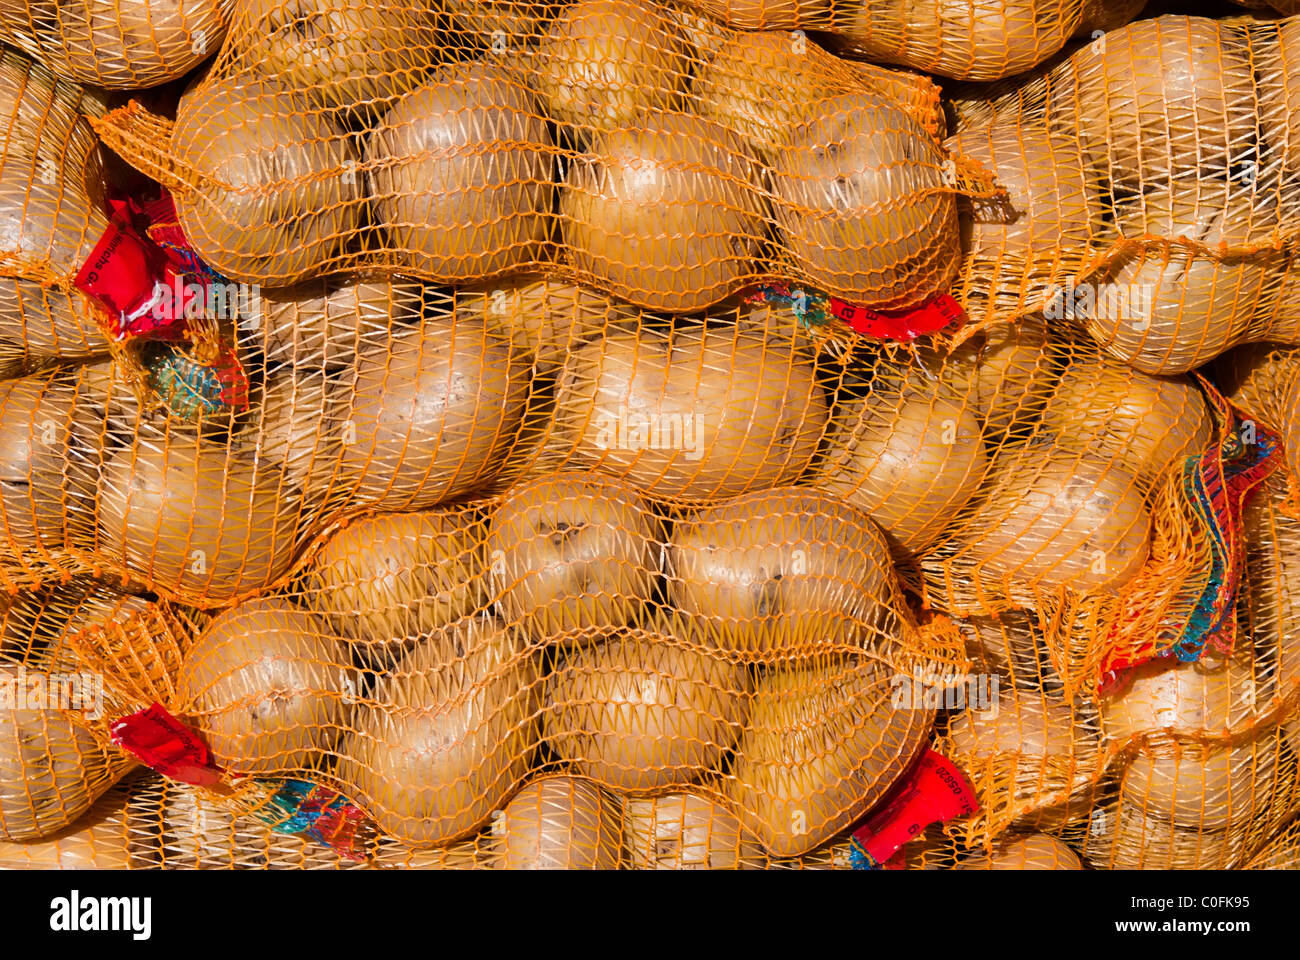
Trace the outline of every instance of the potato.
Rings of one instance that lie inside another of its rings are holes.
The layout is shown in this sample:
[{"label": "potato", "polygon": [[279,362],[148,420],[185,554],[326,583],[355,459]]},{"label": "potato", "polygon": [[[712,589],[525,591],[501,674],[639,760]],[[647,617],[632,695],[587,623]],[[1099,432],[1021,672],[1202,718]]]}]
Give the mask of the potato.
[{"label": "potato", "polygon": [[1243,854],[1245,837],[1242,833],[1179,828],[1159,819],[1144,814],[1139,805],[1121,804],[1117,807],[1098,807],[1091,817],[1089,842],[1084,850],[1084,857],[1093,868],[1116,870],[1221,870],[1235,866]]},{"label": "potato", "polygon": [[824,26],[831,7],[829,0],[691,0],[692,5],[705,11],[715,18],[738,30],[766,30]]},{"label": "potato", "polygon": [[887,386],[846,405],[837,416],[837,428],[832,437],[818,484],[867,513],[905,550],[920,552],[930,545],[976,492],[989,465],[981,438],[981,426],[971,405],[941,386],[933,389],[904,384]]},{"label": "potato", "polygon": [[39,590],[23,591],[6,600],[0,624],[0,659],[72,674],[84,671],[85,665],[69,640],[92,628],[105,629],[151,611],[154,605],[142,598],[121,592],[101,582],[78,576],[68,582]]},{"label": "potato", "polygon": [[1066,367],[1043,411],[1043,425],[1063,440],[1086,445],[1091,451],[1139,478],[1151,481],[1168,468],[1177,467],[1186,456],[1199,456],[1216,438],[1215,420],[1200,390],[1189,377],[1156,378],[1112,363],[1083,359]]},{"label": "potato", "polygon": [[[862,87],[860,75],[848,64],[828,54],[801,33],[764,31],[735,33],[729,36],[703,69],[693,87],[700,113],[739,135],[756,155],[771,163],[787,140],[790,131],[815,110],[820,102]],[[781,96],[772,96],[774,90],[782,91]]]},{"label": "potato", "polygon": [[1286,171],[1293,174],[1300,169],[1300,125],[1293,118],[1300,110],[1300,87],[1293,78],[1300,63],[1300,21],[1288,19],[1278,23],[1276,58],[1262,63],[1258,81],[1259,119],[1264,138],[1281,157]]},{"label": "potato", "polygon": [[[1096,304],[1083,310],[1090,335],[1112,355],[1145,374],[1168,375],[1184,373],[1211,360],[1248,336],[1255,318],[1269,315],[1272,285],[1270,278],[1281,262],[1274,254],[1232,255],[1221,261],[1174,247],[1168,258],[1158,249],[1132,256],[1094,297]],[[1189,189],[1121,205],[1115,221],[1124,237],[1153,236],[1190,239],[1213,249],[1222,244],[1237,248],[1266,240],[1276,221],[1267,203],[1198,183]]]},{"label": "potato", "polygon": [[417,848],[386,837],[379,840],[369,866],[376,869],[437,870],[461,870],[488,869],[493,866],[497,855],[491,844],[478,837],[452,844],[446,847]]},{"label": "potato", "polygon": [[864,514],[838,499],[804,488],[785,488],[749,494],[700,511],[677,525],[668,547],[669,597],[723,652],[760,660],[779,659],[802,653],[869,644],[870,632],[893,627],[891,607],[896,601],[889,547],[878,528]]},{"label": "potato", "polygon": [[938,368],[938,377],[951,387],[951,393],[980,418],[986,436],[995,442],[1011,431],[1023,428],[1037,415],[1045,400],[1055,389],[1057,374],[1049,348],[1048,329],[1040,316],[1030,315],[1011,323],[998,324],[971,337],[953,351],[918,348],[919,360],[929,369]]},{"label": "potato", "polygon": [[627,840],[632,868],[658,870],[721,869],[756,869],[765,865],[766,856],[755,838],[741,827],[739,820],[725,805],[697,793],[686,792],[643,799],[627,800]]},{"label": "potato", "polygon": [[773,668],[764,674],[751,699],[749,715],[726,787],[742,826],[756,836],[771,855],[789,858],[809,852],[856,822],[880,799],[928,740],[934,711],[895,708],[891,702],[890,669],[874,659],[835,658]]},{"label": "potato", "polygon": [[364,177],[359,173],[360,153],[353,140],[329,113],[315,108],[303,92],[271,82],[229,77],[198,89],[177,116],[171,143],[179,167],[189,170],[196,189],[177,193],[176,206],[186,238],[207,264],[233,280],[275,286],[289,285],[323,272],[360,224],[364,205]]},{"label": "potato", "polygon": [[547,641],[569,632],[605,632],[632,622],[651,599],[661,566],[661,524],[640,497],[624,484],[596,477],[561,475],[521,483],[506,494],[493,512],[483,548],[497,607],[504,620],[522,627],[534,641]]},{"label": "potato", "polygon": [[479,319],[489,326],[495,326],[509,333],[512,344],[523,346],[533,355],[538,373],[553,373],[564,361],[570,350],[579,343],[602,335],[610,322],[632,315],[632,308],[590,289],[550,279],[520,279],[482,284],[458,290],[456,297],[456,315]]},{"label": "potato", "polygon": [[614,128],[595,139],[588,153],[570,161],[559,208],[569,262],[582,278],[620,298],[650,309],[684,314],[705,309],[737,291],[755,272],[754,257],[765,230],[766,209],[759,165],[748,156],[738,136],[713,122],[690,114],[658,111],[645,114],[632,126]]},{"label": "potato", "polygon": [[554,15],[557,4],[530,0],[437,0],[435,7],[449,15],[455,27],[496,52],[513,52],[522,49],[544,29],[547,20]]},{"label": "potato", "polygon": [[198,726],[217,764],[239,775],[290,776],[323,769],[349,719],[362,678],[352,668],[348,649],[317,616],[281,598],[272,598],[245,603],[216,616],[186,653],[177,682],[178,698]]},{"label": "potato", "polygon": [[974,778],[995,830],[1000,820],[1022,828],[1053,831],[1088,808],[1092,789],[1086,785],[1099,762],[1095,721],[1065,700],[1034,687],[1021,689],[1002,687],[991,710],[978,703],[950,720],[949,730],[953,760]]},{"label": "potato", "polygon": [[[59,706],[75,706],[72,687],[60,675],[0,662],[0,841],[28,841],[50,836],[76,820],[131,766],[121,755],[100,745],[82,719]],[[78,688],[78,701],[84,693]]]},{"label": "potato", "polygon": [[352,363],[358,354],[374,346],[383,346],[392,334],[421,318],[425,289],[421,284],[399,280],[358,281],[332,276],[310,280],[288,288],[260,290],[257,296],[249,298],[248,309],[240,314],[237,343],[242,353],[260,352],[267,366],[282,364],[312,368],[322,367],[332,369]]},{"label": "potato", "polygon": [[9,551],[30,551],[63,546],[72,517],[69,507],[70,486],[75,477],[68,468],[75,397],[66,385],[52,382],[45,376],[0,382],[0,528]]},{"label": "potato", "polygon": [[304,365],[283,369],[268,376],[260,399],[247,416],[249,424],[245,437],[255,443],[259,459],[270,464],[282,465],[287,483],[300,491],[305,502],[315,505],[325,496],[340,456],[337,427],[340,416],[340,405],[329,376],[323,368]]},{"label": "potato", "polygon": [[1182,179],[1226,175],[1230,161],[1255,142],[1257,111],[1252,68],[1243,45],[1229,42],[1230,33],[1209,18],[1168,15],[1132,23],[1077,51],[1052,85],[1047,106],[1049,125],[1080,135],[1092,164],[1118,186],[1133,189],[1167,186]]},{"label": "potato", "polygon": [[[1272,658],[1276,665],[1274,680],[1276,695],[1287,696],[1300,684],[1300,521],[1288,515],[1289,480],[1279,472],[1269,478],[1248,502],[1242,516],[1246,547],[1246,573],[1241,589],[1244,616],[1242,625],[1263,655]],[[1300,733],[1299,725],[1290,728]]]},{"label": "potato", "polygon": [[488,617],[467,618],[433,634],[379,680],[371,697],[359,706],[353,729],[341,745],[338,772],[344,794],[363,807],[386,835],[415,847],[442,846],[472,833],[489,820],[525,778],[537,739],[537,660],[525,648],[520,634]]},{"label": "potato", "polygon": [[126,821],[126,797],[117,790],[102,798],[87,812],[66,828],[41,840],[13,843],[0,841],[0,870],[124,870],[133,867]]},{"label": "potato", "polygon": [[383,515],[354,522],[333,536],[317,554],[305,577],[304,598],[366,663],[389,667],[424,636],[484,607],[488,601],[481,573],[483,526],[481,517],[473,508],[452,508],[408,515]]},{"label": "potato", "polygon": [[606,641],[571,652],[548,678],[546,692],[549,708],[542,719],[543,733],[553,751],[578,773],[625,792],[645,792],[688,785],[721,766],[723,752],[734,744],[743,722],[749,683],[744,671],[696,647],[669,636],[629,630]]},{"label": "potato", "polygon": [[565,365],[557,389],[556,435],[575,444],[572,459],[663,497],[677,497],[695,501],[721,499],[792,482],[808,467],[824,430],[829,410],[812,361],[793,341],[724,329],[681,329],[673,332],[611,330],[604,339],[578,349]]},{"label": "potato", "polygon": [[1081,17],[1081,5],[1073,0],[890,0],[855,3],[833,4],[835,33],[843,36],[853,54],[958,79],[994,80],[1026,72],[1061,49],[1074,32]]},{"label": "potato", "polygon": [[1009,193],[1004,200],[972,200],[972,215],[961,219],[962,251],[972,257],[1002,261],[1004,257],[1009,267],[1019,267],[1019,257],[1034,260],[1063,248],[1086,246],[1100,228],[1102,209],[1096,187],[1081,165],[1061,161],[1079,150],[1078,139],[1045,131],[1024,131],[1018,122],[996,119],[991,123],[965,128],[944,143],[949,152],[980,162]]},{"label": "potato", "polygon": [[575,869],[617,870],[623,858],[623,834],[619,801],[590,780],[562,776],[540,779],[524,787],[506,806],[492,828],[502,849],[497,866],[503,869],[560,870]]},{"label": "potato", "polygon": [[1122,743],[1132,737],[1156,731],[1187,735],[1197,734],[1208,735],[1221,734],[1239,725],[1254,713],[1256,702],[1256,683],[1249,656],[1240,653],[1231,659],[1190,662],[1155,660],[1137,667],[1129,674],[1123,686],[1101,702],[1102,731],[1107,738]]},{"label": "potato", "polygon": [[387,229],[386,245],[400,264],[438,282],[476,280],[536,260],[548,230],[553,191],[554,163],[549,132],[522,80],[498,63],[451,63],[434,72],[428,83],[399,100],[378,124],[370,138],[367,151],[377,218]]},{"label": "potato", "polygon": [[662,7],[623,0],[580,0],[564,9],[541,38],[531,63],[535,63],[534,79],[543,108],[552,119],[571,128],[573,136],[586,142],[593,131],[609,131],[634,126],[643,111],[668,108],[678,105],[682,89],[689,83],[695,49],[688,36]]},{"label": "potato", "polygon": [[915,306],[946,289],[958,270],[958,223],[954,195],[944,191],[944,155],[919,123],[886,97],[856,92],[821,102],[815,114],[792,131],[788,146],[779,153],[774,170],[775,214],[789,258],[813,283],[833,294],[876,310],[897,310]]},{"label": "potato", "polygon": [[369,0],[365,3],[353,3],[348,0],[228,0],[231,11],[230,45],[237,63],[286,88],[300,90],[319,106],[367,106],[410,88],[427,68],[437,62],[442,49],[434,21],[425,4],[402,0]]},{"label": "potato", "polygon": [[1079,857],[1065,844],[1056,838],[1044,835],[1033,835],[1025,838],[1003,843],[991,854],[969,857],[958,864],[954,869],[962,870],[1083,870]]},{"label": "potato", "polygon": [[1053,671],[1040,663],[1039,653],[1042,643],[1041,632],[1029,615],[1020,612],[1008,611],[997,618],[978,616],[955,621],[965,637],[967,654],[972,662],[972,672],[983,675],[1000,674],[1001,682],[1016,683],[1022,686],[1040,688],[1050,678],[1057,679]]},{"label": "potato", "polygon": [[394,335],[386,347],[365,352],[358,360],[354,377],[343,392],[346,400],[340,432],[343,452],[334,488],[346,491],[353,503],[388,510],[422,510],[473,491],[494,479],[519,427],[527,397],[530,367],[499,335],[475,320],[436,317]]},{"label": "potato", "polygon": [[1236,747],[1218,748],[1189,743],[1143,750],[1134,757],[1124,771],[1120,785],[1126,802],[1140,805],[1146,814],[1181,827],[1199,830],[1220,830],[1241,826],[1254,818],[1266,816],[1274,785],[1279,739],[1274,734]]},{"label": "potato", "polygon": [[996,466],[988,479],[988,491],[958,535],[965,545],[963,555],[980,566],[981,574],[1007,578],[1017,583],[1048,590],[1067,588],[1081,592],[1115,591],[1136,574],[1148,558],[1150,519],[1134,477],[1093,455],[1049,457]]},{"label": "potato", "polygon": [[102,554],[163,591],[199,596],[217,604],[265,588],[286,572],[294,558],[297,510],[281,466],[259,464],[247,448],[211,445],[177,437],[160,443],[142,440],[140,447],[119,449],[108,458],[100,485],[98,501]]}]

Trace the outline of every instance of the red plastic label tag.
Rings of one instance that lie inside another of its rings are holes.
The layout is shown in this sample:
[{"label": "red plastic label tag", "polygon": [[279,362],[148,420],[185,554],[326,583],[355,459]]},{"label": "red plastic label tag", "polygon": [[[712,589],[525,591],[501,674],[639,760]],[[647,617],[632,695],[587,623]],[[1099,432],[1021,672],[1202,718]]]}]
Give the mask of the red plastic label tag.
[{"label": "red plastic label tag", "polygon": [[151,707],[115,721],[111,727],[112,742],[130,753],[147,766],[174,780],[204,787],[213,787],[221,782],[221,771],[211,760],[206,746],[189,730],[159,704],[155,703]]},{"label": "red plastic label tag", "polygon": [[117,340],[130,336],[169,340],[184,339],[187,319],[202,315],[209,278],[183,236],[171,196],[165,192],[157,199],[141,202],[132,197],[109,199],[110,224],[73,282],[106,310],[112,321],[108,333]]},{"label": "red plastic label tag", "polygon": [[894,312],[879,312],[830,297],[831,312],[857,332],[876,338],[909,342],[923,335],[944,329],[948,326],[965,322],[965,312],[953,296],[945,294],[932,299],[920,307],[908,311]]},{"label": "red plastic label tag", "polygon": [[862,825],[852,834],[855,845],[877,864],[896,869],[903,867],[890,861],[905,844],[931,825],[974,813],[980,808],[974,791],[963,773],[945,757],[928,749],[891,790]]}]

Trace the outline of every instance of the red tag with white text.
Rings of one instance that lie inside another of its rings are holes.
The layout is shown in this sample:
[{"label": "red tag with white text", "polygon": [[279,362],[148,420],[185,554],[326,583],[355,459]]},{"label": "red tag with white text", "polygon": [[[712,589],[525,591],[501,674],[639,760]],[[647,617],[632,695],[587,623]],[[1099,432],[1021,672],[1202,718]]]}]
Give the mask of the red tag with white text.
[{"label": "red tag with white text", "polygon": [[853,835],[853,843],[873,861],[890,869],[902,869],[902,860],[895,864],[893,858],[907,842],[922,833],[928,826],[975,813],[980,807],[973,789],[963,773],[945,757],[928,749],[891,790]]},{"label": "red tag with white text", "polygon": [[935,332],[965,321],[965,314],[957,299],[945,294],[936,297],[916,309],[897,312],[883,312],[848,303],[837,298],[830,298],[831,312],[855,331],[875,338],[908,342],[926,334]]},{"label": "red tag with white text", "polygon": [[159,704],[155,703],[151,707],[115,721],[111,727],[112,742],[133,755],[148,767],[174,780],[204,787],[217,786],[221,781],[221,770],[212,762],[206,746],[189,730]]}]

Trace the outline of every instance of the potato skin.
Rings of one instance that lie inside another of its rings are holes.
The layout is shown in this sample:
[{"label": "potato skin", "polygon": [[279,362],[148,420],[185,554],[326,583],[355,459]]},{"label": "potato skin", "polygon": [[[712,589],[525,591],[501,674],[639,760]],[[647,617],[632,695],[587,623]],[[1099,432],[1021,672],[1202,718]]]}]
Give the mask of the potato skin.
[{"label": "potato skin", "polygon": [[387,245],[405,267],[440,283],[479,280],[537,259],[549,224],[554,172],[550,135],[531,94],[521,79],[500,63],[445,64],[427,83],[399,100],[378,124],[368,144],[377,219],[387,227]]},{"label": "potato skin", "polygon": [[304,598],[366,663],[390,667],[425,635],[486,607],[487,595],[481,572],[483,521],[475,509],[458,507],[412,514],[385,514],[356,521],[334,535],[316,555],[306,575]]},{"label": "potato skin", "polygon": [[515,438],[527,400],[530,365],[503,337],[477,320],[435,317],[393,336],[387,345],[366,352],[358,359],[354,377],[344,388],[343,421],[339,426],[342,453],[333,488],[346,493],[352,503],[389,511],[426,509],[476,490],[494,479]]},{"label": "potato skin", "polygon": [[1068,846],[1053,837],[1042,835],[1033,835],[1028,837],[1002,844],[991,854],[974,856],[961,861],[954,869],[962,870],[1083,870],[1081,860]]},{"label": "potato skin", "polygon": [[483,548],[497,607],[505,621],[520,625],[535,641],[548,641],[570,632],[605,631],[621,627],[638,618],[654,592],[662,555],[660,522],[636,492],[626,485],[600,476],[562,475],[521,483],[508,492],[493,512]]},{"label": "potato skin", "polygon": [[1047,589],[1070,588],[1081,592],[1114,591],[1134,576],[1148,557],[1150,519],[1135,477],[1092,455],[1027,461],[996,473],[990,492],[963,526],[964,555],[979,565],[982,576],[1008,577],[1013,581]]},{"label": "potato skin", "polygon": [[527,649],[520,634],[487,616],[464,619],[436,633],[412,651],[378,683],[372,695],[358,709],[354,731],[344,740],[337,774],[348,796],[365,809],[385,834],[412,847],[442,846],[469,835],[486,823],[526,777],[537,736],[538,665],[534,651]]},{"label": "potato skin", "polygon": [[543,732],[552,749],[582,775],[629,794],[689,785],[719,768],[724,751],[734,743],[743,723],[749,682],[745,671],[683,640],[637,630],[624,632],[602,643],[578,649],[567,656],[549,676],[546,691],[548,709],[542,720]]},{"label": "potato skin", "polygon": [[561,224],[569,262],[587,283],[609,290],[615,296],[650,310],[684,314],[702,311],[737,291],[757,273],[753,260],[766,231],[767,208],[762,187],[762,169],[747,153],[739,138],[728,129],[694,114],[664,111],[643,114],[634,125],[615,129],[596,138],[588,154],[571,161],[560,199]]},{"label": "potato skin", "polygon": [[934,543],[949,520],[971,501],[989,468],[975,404],[945,388],[926,390],[910,385],[884,389],[847,406],[839,416],[818,484],[869,514],[901,549],[917,553]]},{"label": "potato skin", "polygon": [[888,627],[889,608],[895,601],[889,546],[879,529],[865,514],[837,498],[806,488],[796,487],[753,493],[701,510],[676,525],[668,548],[669,594],[675,606],[724,651],[749,659],[766,660],[865,645],[872,630]]},{"label": "potato skin", "polygon": [[353,669],[350,651],[319,616],[278,597],[244,603],[215,617],[186,654],[178,681],[178,694],[197,723],[218,764],[240,775],[286,775],[323,768],[350,716],[360,690],[361,676]]},{"label": "potato skin", "polygon": [[891,705],[890,670],[879,661],[865,658],[831,658],[768,670],[757,685],[726,789],[742,825],[754,834],[772,856],[795,858],[816,848],[858,820],[884,794],[927,741],[934,716],[933,710],[896,708]]},{"label": "potato skin", "polygon": [[615,870],[624,862],[622,818],[619,800],[590,780],[561,776],[541,779],[527,785],[506,805],[499,820],[493,823],[493,832],[501,851],[496,866],[502,869],[561,870],[574,869]]},{"label": "potato skin", "polygon": [[717,500],[792,482],[809,466],[825,428],[829,408],[812,359],[792,341],[751,332],[717,329],[685,329],[670,333],[619,328],[574,352],[564,366],[557,390],[557,434],[572,445],[571,461],[621,479],[656,496],[699,502]]}]

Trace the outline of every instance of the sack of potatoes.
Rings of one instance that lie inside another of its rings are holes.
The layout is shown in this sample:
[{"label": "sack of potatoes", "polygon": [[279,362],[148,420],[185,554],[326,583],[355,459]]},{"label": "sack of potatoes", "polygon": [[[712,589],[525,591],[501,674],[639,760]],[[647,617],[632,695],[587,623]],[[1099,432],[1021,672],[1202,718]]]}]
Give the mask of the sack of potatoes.
[{"label": "sack of potatoes", "polygon": [[957,197],[994,189],[938,141],[940,117],[929,80],[839,59],[799,30],[739,31],[709,16],[651,0],[582,0],[569,4],[386,1],[360,9],[335,0],[232,3],[222,52],[179,99],[133,100],[95,121],[98,132],[127,162],[172,190],[187,240],[208,265],[234,281],[280,288],[351,270],[464,286],[534,270],[577,281],[647,309],[697,313],[773,276],[797,279],[874,309],[906,310],[946,291],[957,269]]},{"label": "sack of potatoes", "polygon": [[[1300,16],[1140,14],[1140,3],[1081,0],[672,0],[204,0],[30,1],[0,5],[0,284],[0,867],[121,869],[851,869],[871,865],[934,870],[1216,869],[1292,865],[1300,789],[1300,629],[1288,577],[1300,569],[1297,245],[1300,163],[1291,106],[1300,107]],[[130,738],[147,707],[191,750],[185,772]],[[962,812],[906,819],[941,754]],[[67,699],[72,677],[94,696]]]}]

